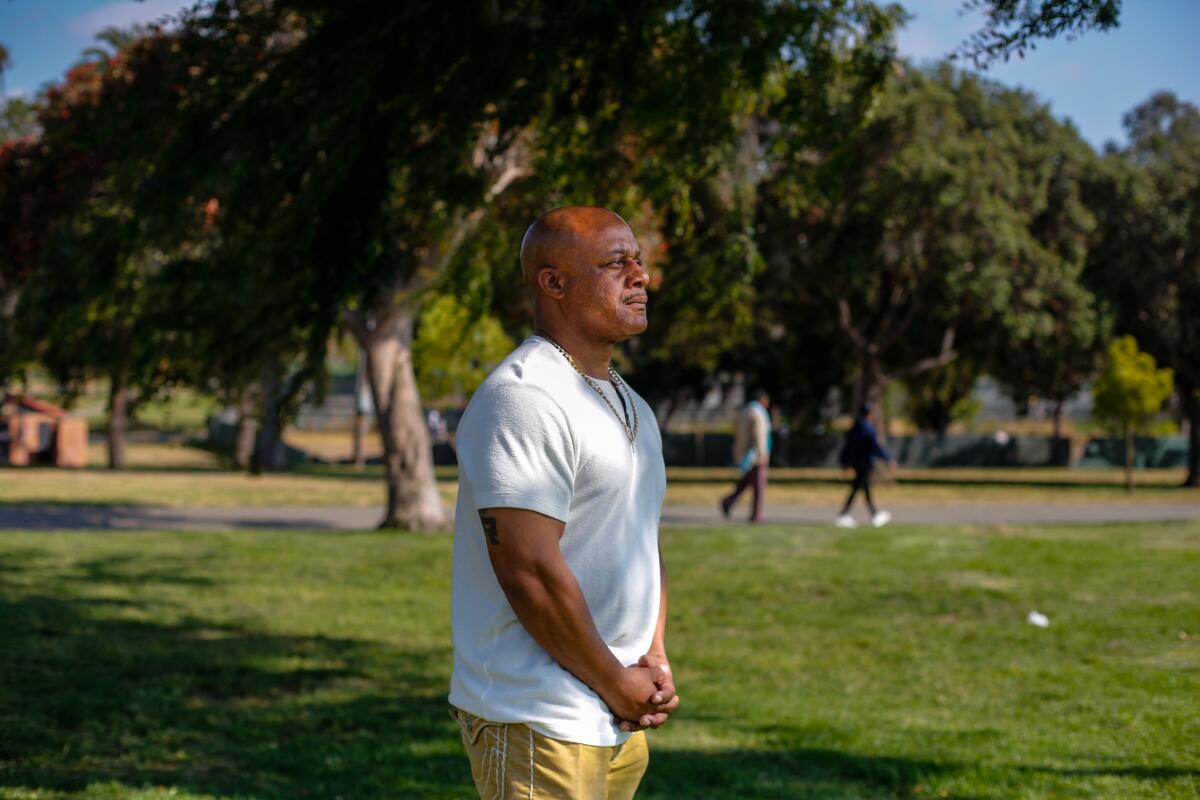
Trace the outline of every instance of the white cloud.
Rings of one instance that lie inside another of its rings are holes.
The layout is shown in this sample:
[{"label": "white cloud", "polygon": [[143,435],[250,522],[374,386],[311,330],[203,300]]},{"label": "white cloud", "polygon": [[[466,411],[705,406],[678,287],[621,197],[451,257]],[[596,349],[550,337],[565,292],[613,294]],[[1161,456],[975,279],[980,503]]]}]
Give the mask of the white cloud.
[{"label": "white cloud", "polygon": [[146,0],[142,3],[131,0],[121,0],[117,2],[112,2],[67,20],[67,28],[70,33],[80,44],[89,43],[94,39],[95,35],[105,28],[111,26],[126,28],[138,23],[145,24],[161,20],[165,17],[174,15],[193,4],[190,0]]}]

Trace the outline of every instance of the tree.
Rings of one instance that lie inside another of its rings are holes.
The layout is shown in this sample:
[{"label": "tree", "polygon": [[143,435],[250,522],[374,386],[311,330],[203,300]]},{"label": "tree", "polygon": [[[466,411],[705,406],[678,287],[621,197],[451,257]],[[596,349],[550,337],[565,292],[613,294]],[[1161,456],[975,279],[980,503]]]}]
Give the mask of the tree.
[{"label": "tree", "polygon": [[[124,107],[98,67],[87,62],[71,69],[62,82],[46,89],[38,110],[40,133],[34,158],[52,181],[48,187],[30,186],[23,203],[38,203],[40,196],[54,201],[38,204],[34,229],[39,231],[36,245],[27,249],[27,271],[11,316],[11,330],[25,358],[36,358],[66,386],[76,388],[94,377],[107,378],[110,388],[108,436],[110,467],[125,466],[125,435],[136,404],[168,385],[170,327],[163,309],[154,306],[155,277],[162,265],[163,256],[145,250],[138,242],[138,222],[120,198],[114,171],[114,140],[124,124]],[[114,57],[112,66],[120,73],[122,60]]]},{"label": "tree", "polygon": [[821,81],[830,70],[844,66],[831,55],[876,18],[871,5],[755,2],[748,4],[654,2],[618,9],[602,2],[562,5],[528,1],[503,10],[489,3],[469,13],[444,4],[321,4],[302,0],[219,2],[188,19],[178,35],[178,48],[192,65],[179,83],[188,100],[155,175],[193,175],[181,192],[155,185],[155,194],[219,198],[217,248],[226,264],[250,262],[250,269],[296,308],[284,313],[317,342],[340,322],[365,349],[385,455],[389,499],[383,525],[438,528],[448,521],[436,491],[410,345],[423,300],[462,264],[475,262],[470,246],[494,221],[530,204],[521,182],[537,185],[538,212],[555,201],[612,203],[631,215],[646,202],[680,243],[706,228],[699,204],[689,204],[691,190],[713,176],[740,130],[739,117],[771,80]]},{"label": "tree", "polygon": [[6,98],[0,108],[0,144],[23,139],[31,139],[36,137],[39,131],[36,118],[36,109],[33,103],[21,97]]},{"label": "tree", "polygon": [[487,376],[513,349],[514,343],[505,333],[497,320],[489,315],[473,317],[471,309],[450,295],[443,294],[424,304],[412,348],[416,375],[425,396],[433,400],[460,402],[474,392]]},{"label": "tree", "polygon": [[126,28],[114,26],[107,26],[94,35],[94,39],[99,43],[85,49],[81,55],[83,61],[96,64],[99,69],[103,70],[108,68],[115,57],[127,50],[139,40],[144,38],[152,33],[152,28],[141,24],[134,24]]},{"label": "tree", "polygon": [[1122,0],[964,0],[963,11],[985,11],[986,21],[983,27],[971,35],[951,57],[969,59],[977,67],[985,69],[998,59],[1008,60],[1013,54],[1023,58],[1026,51],[1036,49],[1037,40],[1053,38],[1063,34],[1072,39],[1091,29],[1106,31],[1118,26]]},{"label": "tree", "polygon": [[1008,390],[1018,408],[1027,408],[1032,400],[1049,400],[1053,405],[1053,436],[1062,437],[1062,414],[1065,401],[1080,390],[1095,373],[1109,337],[1110,319],[1097,307],[1095,298],[1082,286],[1066,283],[1044,296],[1044,307],[1048,314],[1029,335],[1020,340],[1010,341],[994,354],[990,371]]},{"label": "tree", "polygon": [[1109,347],[1107,364],[1093,386],[1094,413],[1099,418],[1113,425],[1124,439],[1125,459],[1125,490],[1132,493],[1135,446],[1134,434],[1157,412],[1174,391],[1172,369],[1158,369],[1154,357],[1140,351],[1136,340],[1130,335],[1113,340]]},{"label": "tree", "polygon": [[1036,189],[1031,195],[1029,230],[1035,244],[1012,274],[1013,288],[1003,324],[995,328],[986,370],[1008,388],[1018,408],[1027,408],[1033,398],[1048,400],[1053,404],[1054,436],[1062,436],[1062,406],[1096,372],[1109,338],[1111,321],[1094,294],[1082,283],[1089,242],[1096,228],[1095,214],[1084,204],[1085,185],[1099,169],[1094,153],[1071,126],[1053,119],[1046,110],[1028,117],[1021,139],[1026,178]]},{"label": "tree", "polygon": [[1088,255],[1085,277],[1091,288],[1113,308],[1115,330],[1136,337],[1139,343],[1161,363],[1172,368],[1189,431],[1187,486],[1200,487],[1200,317],[1194,310],[1200,307],[1200,109],[1167,93],[1160,92],[1125,116],[1130,145],[1110,152],[1088,190],[1087,201],[1101,219]]},{"label": "tree", "polygon": [[973,402],[972,393],[981,372],[977,359],[960,356],[946,365],[915,376],[905,381],[906,399],[906,413],[919,429],[933,431],[940,436],[944,435],[952,422],[973,416],[979,410]]},{"label": "tree", "polygon": [[[642,225],[662,232],[650,245],[653,325],[631,348],[640,388],[668,410],[708,389],[715,371],[745,374],[771,390],[774,399],[790,416],[816,418],[832,377],[838,374],[838,361],[816,346],[808,350],[815,358],[791,358],[797,351],[780,349],[783,341],[796,340],[812,344],[820,340],[815,320],[807,316],[804,331],[797,328],[794,317],[773,315],[776,306],[762,299],[804,290],[795,283],[762,281],[774,271],[759,236],[762,199],[772,180],[771,165],[861,128],[895,63],[891,34],[899,19],[897,8],[857,4],[843,8],[789,10],[797,18],[790,30],[811,32],[783,45],[784,58],[771,69],[764,84],[732,105],[721,124],[734,126],[726,143],[711,156],[711,165],[687,172],[671,173],[678,151],[696,150],[685,145],[668,148],[653,160],[659,169],[638,179],[647,188],[659,225]],[[684,130],[707,129],[719,123],[715,119]],[[674,109],[672,98],[650,107]],[[709,80],[687,68],[691,80]],[[666,124],[678,122],[668,114]]]},{"label": "tree", "polygon": [[885,386],[894,379],[910,381],[928,371],[945,367],[965,350],[982,353],[989,339],[1024,340],[1041,327],[1052,327],[1052,308],[1045,303],[1047,290],[1070,286],[1074,276],[1068,265],[1080,262],[1079,246],[1065,247],[1083,236],[1090,222],[1079,202],[1062,203],[1064,210],[1051,212],[1059,186],[1053,165],[1070,159],[1069,155],[1039,152],[1031,144],[1052,136],[1061,125],[1032,96],[941,67],[930,73],[911,71],[894,79],[866,126],[819,149],[792,151],[779,160],[764,185],[757,239],[771,269],[764,276],[763,294],[776,320],[830,318],[851,348],[842,365],[856,375],[855,401],[880,406]]}]

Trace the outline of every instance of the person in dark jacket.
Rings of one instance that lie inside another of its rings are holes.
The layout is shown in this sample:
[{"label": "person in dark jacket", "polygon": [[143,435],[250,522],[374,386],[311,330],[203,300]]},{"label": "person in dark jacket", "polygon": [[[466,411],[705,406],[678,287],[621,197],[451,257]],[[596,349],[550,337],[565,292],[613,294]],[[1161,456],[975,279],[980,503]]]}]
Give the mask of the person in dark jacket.
[{"label": "person in dark jacket", "polygon": [[835,523],[839,528],[855,528],[857,524],[849,512],[857,494],[861,490],[871,515],[871,524],[879,528],[891,521],[891,515],[888,511],[876,509],[870,491],[870,480],[875,461],[882,459],[895,469],[896,462],[878,440],[875,429],[868,419],[872,408],[869,404],[862,404],[853,425],[846,435],[839,459],[842,467],[853,470],[854,474],[850,493]]}]

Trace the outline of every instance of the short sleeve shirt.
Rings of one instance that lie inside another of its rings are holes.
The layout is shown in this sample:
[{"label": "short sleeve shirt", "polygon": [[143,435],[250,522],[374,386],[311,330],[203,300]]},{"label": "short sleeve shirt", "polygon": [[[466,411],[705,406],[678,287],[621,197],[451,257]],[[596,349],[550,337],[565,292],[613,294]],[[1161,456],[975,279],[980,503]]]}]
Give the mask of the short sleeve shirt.
[{"label": "short sleeve shirt", "polygon": [[[478,510],[502,506],[532,510],[566,523],[560,546],[565,561],[578,582],[601,637],[621,663],[632,665],[649,649],[657,621],[661,589],[657,530],[666,483],[660,434],[653,413],[643,399],[626,386],[596,381],[609,400],[608,404],[549,342],[533,335],[500,364],[471,399],[457,429],[459,488],[456,512],[452,596],[454,659],[450,703],[493,722],[520,722],[551,738],[599,746],[617,745],[629,736],[614,725],[611,712],[597,694],[556,662],[524,629],[508,602],[492,569]],[[635,407],[640,430],[632,446],[618,417],[627,407],[631,423]]]}]

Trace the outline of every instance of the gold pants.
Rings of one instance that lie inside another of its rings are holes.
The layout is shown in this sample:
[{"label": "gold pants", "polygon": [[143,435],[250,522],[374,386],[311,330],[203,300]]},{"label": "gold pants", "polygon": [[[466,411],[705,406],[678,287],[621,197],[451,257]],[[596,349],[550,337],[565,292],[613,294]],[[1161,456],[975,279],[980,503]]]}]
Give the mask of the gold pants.
[{"label": "gold pants", "polygon": [[648,764],[648,748],[644,732],[636,732],[623,744],[610,747],[593,746],[552,739],[534,731],[524,724],[491,722],[453,707],[450,713],[460,725],[463,741],[469,757],[474,782],[482,800],[632,800]]}]

